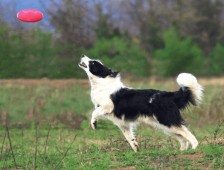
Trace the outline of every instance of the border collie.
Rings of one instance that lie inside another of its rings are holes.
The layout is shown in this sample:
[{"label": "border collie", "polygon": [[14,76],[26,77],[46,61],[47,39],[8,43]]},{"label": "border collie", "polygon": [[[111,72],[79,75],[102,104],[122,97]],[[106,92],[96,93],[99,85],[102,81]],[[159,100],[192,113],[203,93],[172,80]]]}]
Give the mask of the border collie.
[{"label": "border collie", "polygon": [[202,98],[202,86],[198,84],[197,80],[193,75],[186,73],[179,74],[177,78],[177,82],[181,88],[178,91],[170,92],[151,89],[134,89],[124,86],[120,79],[120,74],[106,67],[101,61],[88,58],[88,57],[82,54],[79,66],[87,73],[91,87],[91,99],[96,109],[92,113],[91,126],[95,131],[97,123],[97,120],[102,117],[109,119],[116,125],[118,126],[134,151],[137,152],[139,149],[134,133],[137,124],[144,123],[153,127],[163,130],[165,134],[167,134],[175,138],[180,144],[180,150],[187,150],[190,142],[193,150],[198,146],[198,142],[194,135],[188,130],[180,113],[184,109],[189,105],[198,105]]}]

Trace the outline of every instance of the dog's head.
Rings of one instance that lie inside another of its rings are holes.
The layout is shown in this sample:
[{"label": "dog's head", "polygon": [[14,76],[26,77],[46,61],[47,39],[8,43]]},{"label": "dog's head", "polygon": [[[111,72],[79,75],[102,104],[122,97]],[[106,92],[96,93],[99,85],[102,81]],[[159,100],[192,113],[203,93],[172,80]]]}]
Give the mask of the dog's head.
[{"label": "dog's head", "polygon": [[101,61],[93,59],[91,59],[84,55],[82,55],[81,58],[81,60],[79,64],[79,67],[83,69],[87,74],[87,75],[91,77],[94,76],[101,78],[112,77],[116,78],[119,72],[115,72],[105,66],[104,65]]}]

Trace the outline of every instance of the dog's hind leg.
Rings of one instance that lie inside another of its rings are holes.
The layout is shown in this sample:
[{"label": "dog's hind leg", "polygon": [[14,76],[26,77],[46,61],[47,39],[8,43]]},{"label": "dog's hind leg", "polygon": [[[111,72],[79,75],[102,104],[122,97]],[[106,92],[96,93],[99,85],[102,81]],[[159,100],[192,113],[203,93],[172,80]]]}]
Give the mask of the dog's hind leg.
[{"label": "dog's hind leg", "polygon": [[175,134],[170,135],[178,140],[177,141],[180,143],[180,149],[181,151],[186,150],[188,149],[189,145],[189,143],[183,136]]},{"label": "dog's hind leg", "polygon": [[165,126],[161,125],[163,126],[158,126],[158,128],[162,129],[165,134],[167,134],[167,135],[172,137],[176,139],[180,144],[180,149],[181,151],[189,149],[188,148],[189,144],[188,140],[183,137],[180,133],[178,133],[176,129],[178,127],[173,128],[175,127],[168,128],[170,127]]},{"label": "dog's hind leg", "polygon": [[138,143],[137,142],[135,136],[134,138],[133,127],[131,126],[118,126],[122,132],[128,142],[134,151],[135,152],[139,151]]},{"label": "dog's hind leg", "polygon": [[188,130],[186,126],[182,125],[181,127],[171,127],[170,129],[174,134],[182,136],[184,138],[192,145],[192,149],[194,149],[198,146],[198,142],[194,135]]}]

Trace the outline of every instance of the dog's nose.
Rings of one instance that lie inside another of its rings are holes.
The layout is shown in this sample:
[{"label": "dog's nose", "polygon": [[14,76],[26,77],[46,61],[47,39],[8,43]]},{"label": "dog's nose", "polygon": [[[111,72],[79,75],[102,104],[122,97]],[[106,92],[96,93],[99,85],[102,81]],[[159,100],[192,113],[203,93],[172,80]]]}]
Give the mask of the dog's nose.
[{"label": "dog's nose", "polygon": [[82,53],[81,58],[85,57],[84,53],[83,55]]}]

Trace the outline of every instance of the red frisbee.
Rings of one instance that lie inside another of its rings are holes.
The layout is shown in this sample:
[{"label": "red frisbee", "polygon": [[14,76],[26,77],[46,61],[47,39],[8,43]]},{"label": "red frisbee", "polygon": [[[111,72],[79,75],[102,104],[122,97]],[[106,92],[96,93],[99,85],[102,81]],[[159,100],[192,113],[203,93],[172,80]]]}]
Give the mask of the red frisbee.
[{"label": "red frisbee", "polygon": [[17,17],[20,21],[27,22],[36,22],[42,20],[43,18],[44,17],[42,12],[38,10],[34,9],[25,9],[23,10],[22,10],[17,13]]}]

